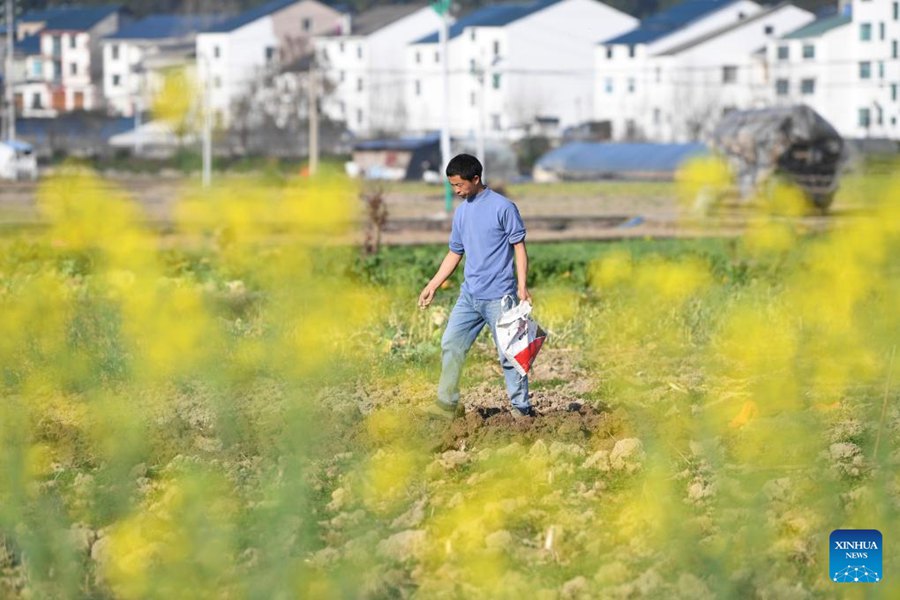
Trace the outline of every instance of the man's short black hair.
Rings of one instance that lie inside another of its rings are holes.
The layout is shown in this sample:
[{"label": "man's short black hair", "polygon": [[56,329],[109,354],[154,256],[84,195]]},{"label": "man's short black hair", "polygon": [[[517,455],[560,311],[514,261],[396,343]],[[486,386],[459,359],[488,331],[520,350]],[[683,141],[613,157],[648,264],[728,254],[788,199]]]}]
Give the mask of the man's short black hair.
[{"label": "man's short black hair", "polygon": [[450,160],[446,168],[446,175],[449,177],[456,175],[467,181],[472,181],[475,176],[481,177],[483,170],[482,163],[475,157],[468,154],[459,154]]}]

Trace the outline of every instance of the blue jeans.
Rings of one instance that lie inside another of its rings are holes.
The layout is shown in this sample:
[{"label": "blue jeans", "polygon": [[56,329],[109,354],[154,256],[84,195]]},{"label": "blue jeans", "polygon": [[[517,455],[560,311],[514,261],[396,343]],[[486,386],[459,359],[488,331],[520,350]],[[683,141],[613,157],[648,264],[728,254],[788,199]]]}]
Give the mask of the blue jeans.
[{"label": "blue jeans", "polygon": [[459,381],[466,354],[485,325],[490,327],[503,371],[508,395],[513,406],[524,412],[530,408],[527,376],[521,376],[500,351],[497,336],[496,324],[501,312],[501,300],[477,300],[463,290],[451,312],[442,339],[442,371],[438,387],[438,402],[444,407],[451,410],[456,408],[460,400]]}]

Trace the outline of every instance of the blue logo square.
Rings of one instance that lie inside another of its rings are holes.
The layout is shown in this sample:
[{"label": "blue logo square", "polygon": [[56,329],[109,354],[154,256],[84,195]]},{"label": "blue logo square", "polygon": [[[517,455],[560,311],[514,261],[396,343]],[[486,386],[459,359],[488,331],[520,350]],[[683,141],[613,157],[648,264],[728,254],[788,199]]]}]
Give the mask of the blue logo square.
[{"label": "blue logo square", "polygon": [[829,568],[831,581],[839,583],[879,583],[883,578],[883,561],[882,534],[877,530],[868,529],[864,530],[839,529],[832,532],[829,541],[830,555]]}]

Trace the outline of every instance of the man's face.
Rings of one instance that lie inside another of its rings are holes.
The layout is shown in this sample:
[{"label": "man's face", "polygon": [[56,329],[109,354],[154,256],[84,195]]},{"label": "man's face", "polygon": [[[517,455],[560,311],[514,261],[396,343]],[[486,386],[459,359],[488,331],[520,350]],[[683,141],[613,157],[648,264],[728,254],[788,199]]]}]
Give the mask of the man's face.
[{"label": "man's face", "polygon": [[462,198],[469,198],[480,192],[480,177],[476,175],[471,181],[466,180],[458,175],[453,175],[448,178],[450,184],[456,195]]}]

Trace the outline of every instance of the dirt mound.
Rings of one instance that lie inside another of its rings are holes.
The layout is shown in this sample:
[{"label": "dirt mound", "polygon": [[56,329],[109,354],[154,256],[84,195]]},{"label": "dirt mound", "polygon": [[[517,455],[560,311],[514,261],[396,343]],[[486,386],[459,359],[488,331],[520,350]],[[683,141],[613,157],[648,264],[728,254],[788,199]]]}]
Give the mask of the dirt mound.
[{"label": "dirt mound", "polygon": [[513,441],[527,442],[542,439],[578,443],[583,442],[592,436],[612,437],[619,428],[618,421],[605,407],[598,408],[586,403],[571,402],[566,407],[549,409],[545,412],[538,411],[536,417],[529,419],[515,419],[506,408],[476,406],[464,416],[444,425],[444,430],[435,447],[435,451],[486,446],[495,446]]}]

